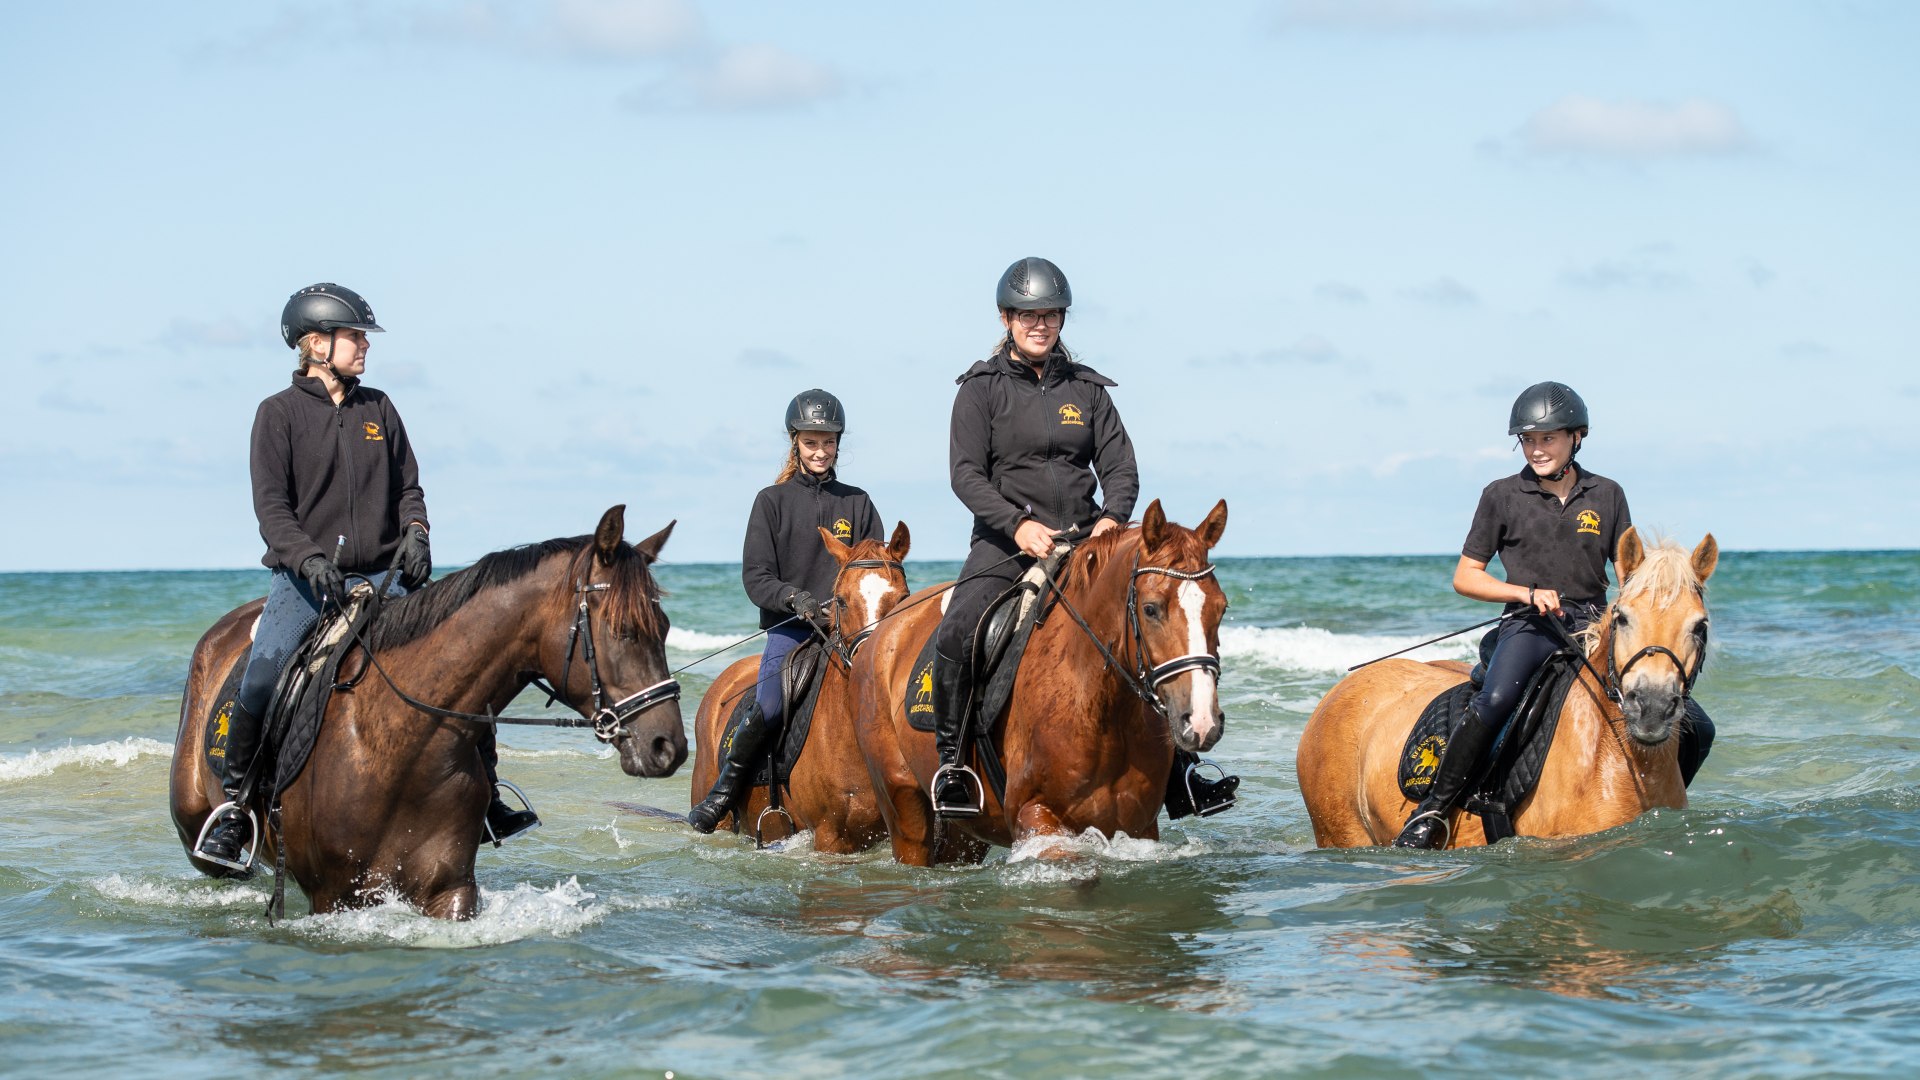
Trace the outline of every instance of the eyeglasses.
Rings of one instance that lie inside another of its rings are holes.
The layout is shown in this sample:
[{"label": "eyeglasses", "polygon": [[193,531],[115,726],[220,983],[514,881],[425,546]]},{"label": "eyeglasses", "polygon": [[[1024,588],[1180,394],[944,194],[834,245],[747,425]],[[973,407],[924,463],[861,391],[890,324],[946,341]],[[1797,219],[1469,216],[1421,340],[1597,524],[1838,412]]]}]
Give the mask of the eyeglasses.
[{"label": "eyeglasses", "polygon": [[1044,312],[1023,310],[1015,312],[1013,317],[1022,327],[1033,328],[1042,324],[1050,328],[1058,328],[1063,325],[1065,315],[1064,311],[1057,310]]}]

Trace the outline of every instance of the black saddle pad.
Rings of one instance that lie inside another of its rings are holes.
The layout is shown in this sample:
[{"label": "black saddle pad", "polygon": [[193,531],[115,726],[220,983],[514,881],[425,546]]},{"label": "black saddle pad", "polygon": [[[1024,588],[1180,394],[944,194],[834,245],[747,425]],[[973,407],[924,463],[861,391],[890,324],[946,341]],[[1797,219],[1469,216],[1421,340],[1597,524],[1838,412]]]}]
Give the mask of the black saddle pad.
[{"label": "black saddle pad", "polygon": [[[1042,597],[1045,582],[1023,578],[998,596],[989,606],[972,639],[974,697],[971,717],[976,733],[988,732],[1005,712],[1031,632],[1044,614],[1051,597]],[[921,731],[934,731],[933,678],[937,634],[929,637],[917,659],[903,695],[903,708],[912,727]]]},{"label": "black saddle pad", "polygon": [[[827,653],[817,638],[788,653],[782,673],[785,707],[780,734],[769,741],[767,752],[763,754],[752,775],[751,784],[764,788],[776,780],[783,785],[787,783],[806,744],[826,665]],[[753,702],[753,693],[742,693],[730,711],[718,745],[724,746],[744,720]]]},{"label": "black saddle pad", "polygon": [[[1493,762],[1463,804],[1467,810],[1480,815],[1489,844],[1514,834],[1511,819],[1514,808],[1530,794],[1539,780],[1564,701],[1580,670],[1580,659],[1568,651],[1553,654],[1529,683],[1493,751]],[[1449,739],[1464,719],[1468,701],[1478,690],[1477,682],[1469,681],[1444,690],[1428,704],[1404,743],[1399,772],[1400,789],[1408,799],[1418,801],[1426,796]]]}]

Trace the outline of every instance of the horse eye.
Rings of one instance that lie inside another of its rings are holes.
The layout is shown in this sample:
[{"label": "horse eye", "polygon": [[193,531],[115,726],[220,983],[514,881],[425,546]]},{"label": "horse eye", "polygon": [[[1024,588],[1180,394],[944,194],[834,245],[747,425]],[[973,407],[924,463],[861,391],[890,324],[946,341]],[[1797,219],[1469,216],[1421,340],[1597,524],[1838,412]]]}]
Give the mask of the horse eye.
[{"label": "horse eye", "polygon": [[1708,620],[1702,619],[1693,627],[1692,632],[1694,636],[1703,640],[1708,636]]},{"label": "horse eye", "polygon": [[1162,609],[1158,603],[1148,602],[1143,607],[1143,612],[1151,619],[1157,620],[1161,618],[1162,614]]}]

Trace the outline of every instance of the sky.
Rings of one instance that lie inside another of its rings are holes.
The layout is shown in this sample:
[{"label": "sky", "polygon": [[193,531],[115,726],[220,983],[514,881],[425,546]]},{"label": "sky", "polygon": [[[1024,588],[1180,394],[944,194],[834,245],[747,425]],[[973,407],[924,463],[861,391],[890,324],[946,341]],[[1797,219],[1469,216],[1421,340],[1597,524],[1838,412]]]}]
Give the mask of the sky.
[{"label": "sky", "polygon": [[841,396],[850,415],[840,474],[913,531],[915,558],[963,555],[970,519],[947,486],[946,433],[954,382],[999,336],[990,291],[1010,261],[1039,254],[1064,268],[1076,298],[1063,340],[1107,377],[1138,454],[1143,494],[1189,525],[1228,500],[1223,556],[1457,552],[1482,486],[1521,465],[1504,425],[1515,394],[1545,378],[1573,384],[1594,416],[1582,463],[1624,485],[1637,523],[1691,545],[1708,530],[1728,549],[1914,548],[1920,517],[1904,477],[1916,458],[1920,66],[1920,5],[1859,0],[1666,4],[1593,0],[1264,0],[1242,3],[696,3],[691,0],[404,0],[324,3],[188,2],[8,5],[0,13],[0,293],[9,312],[0,358],[21,408],[0,432],[0,571],[250,567],[261,555],[245,464],[253,410],[292,370],[276,321],[288,294],[318,280],[358,289],[380,317],[365,380],[391,394],[418,452],[438,562],[455,565],[501,547],[589,531],[607,506],[624,502],[633,538],[677,518],[670,561],[736,561],[753,494],[778,472],[787,399],[815,385]]}]

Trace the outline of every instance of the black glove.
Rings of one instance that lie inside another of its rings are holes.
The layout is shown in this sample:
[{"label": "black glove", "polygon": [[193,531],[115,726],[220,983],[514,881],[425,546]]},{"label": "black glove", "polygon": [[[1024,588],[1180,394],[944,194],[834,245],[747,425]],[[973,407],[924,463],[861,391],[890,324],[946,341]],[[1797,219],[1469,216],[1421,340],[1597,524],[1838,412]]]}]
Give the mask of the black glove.
[{"label": "black glove", "polygon": [[788,608],[813,625],[825,627],[825,611],[817,599],[807,590],[796,591],[789,599]]},{"label": "black glove", "polygon": [[411,522],[403,530],[403,536],[396,554],[396,561],[400,569],[401,584],[411,590],[428,581],[432,572],[432,566],[427,529],[418,522]]},{"label": "black glove", "polygon": [[331,598],[336,604],[344,604],[346,597],[346,583],[342,571],[323,555],[316,554],[308,558],[300,568],[301,575],[310,585],[317,599]]}]

